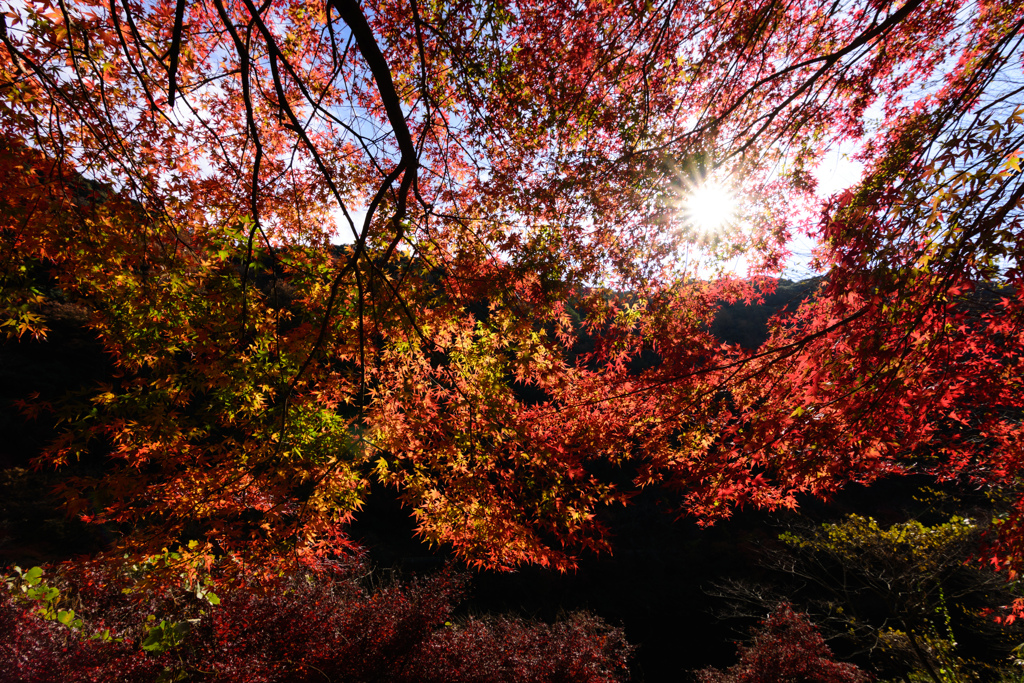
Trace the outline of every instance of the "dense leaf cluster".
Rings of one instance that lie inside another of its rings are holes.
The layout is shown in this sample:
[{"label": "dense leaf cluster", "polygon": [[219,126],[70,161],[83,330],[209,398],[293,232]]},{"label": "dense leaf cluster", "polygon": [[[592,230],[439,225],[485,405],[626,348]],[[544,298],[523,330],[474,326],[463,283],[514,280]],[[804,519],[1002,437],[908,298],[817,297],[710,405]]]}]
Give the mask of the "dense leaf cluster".
[{"label": "dense leaf cluster", "polygon": [[772,612],[753,636],[752,643],[739,647],[739,662],[727,670],[707,669],[697,673],[700,683],[866,683],[872,679],[854,665],[835,661],[833,654],[816,628],[804,615],[794,611],[791,605],[783,604]]},{"label": "dense leaf cluster", "polygon": [[586,614],[573,614],[551,625],[512,618],[454,616],[455,609],[465,593],[465,577],[446,572],[424,579],[366,586],[365,565],[321,567],[323,573],[286,575],[272,582],[217,586],[222,596],[209,600],[211,594],[139,583],[140,578],[89,564],[66,568],[53,583],[61,588],[64,604],[74,604],[83,622],[73,628],[39,614],[37,605],[5,590],[0,600],[0,668],[18,682],[201,680],[258,683],[329,680],[340,681],[456,681],[498,683],[527,681],[598,683],[625,680],[630,650],[621,632]]}]

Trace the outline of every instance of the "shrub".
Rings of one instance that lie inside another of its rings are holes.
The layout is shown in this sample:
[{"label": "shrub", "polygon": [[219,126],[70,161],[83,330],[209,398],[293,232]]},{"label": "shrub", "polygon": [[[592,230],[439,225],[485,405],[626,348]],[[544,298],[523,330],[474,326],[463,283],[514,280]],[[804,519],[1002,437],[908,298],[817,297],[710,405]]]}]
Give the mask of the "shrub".
[{"label": "shrub", "polygon": [[3,592],[0,609],[0,671],[15,672],[12,681],[38,683],[52,682],[191,680],[255,683],[319,681],[352,682],[366,681],[500,683],[609,683],[626,679],[629,647],[622,633],[590,615],[576,614],[552,625],[505,617],[455,619],[454,611],[465,593],[468,577],[449,571],[408,581],[367,587],[365,565],[356,562],[346,565],[323,565],[316,571],[291,572],[271,581],[236,576],[234,583],[217,585],[217,596],[210,591],[209,582],[178,585],[147,583],[146,578],[88,563],[65,566],[47,583],[59,588],[62,607],[73,608],[78,620],[72,627],[44,617],[36,604],[15,590]]},{"label": "shrub", "polygon": [[98,683],[116,680],[125,683],[154,681],[163,669],[160,662],[145,655],[141,650],[121,642],[85,638],[79,633],[55,621],[44,619],[34,611],[16,603],[11,594],[5,591],[0,596],[0,643],[0,669],[11,683]]},{"label": "shrub", "polygon": [[709,668],[696,673],[700,683],[867,683],[870,679],[864,672],[852,664],[834,661],[832,652],[815,626],[802,614],[795,612],[789,604],[783,603],[762,624],[762,628],[756,632],[750,645],[739,647],[739,662],[725,671]]},{"label": "shrub", "polygon": [[599,619],[589,614],[575,614],[553,625],[531,623],[508,618],[471,619],[460,625],[436,631],[419,652],[415,661],[410,664],[405,680],[427,683],[454,681],[478,683],[564,683],[582,681],[606,683],[624,680],[630,648],[620,630],[610,628]]}]

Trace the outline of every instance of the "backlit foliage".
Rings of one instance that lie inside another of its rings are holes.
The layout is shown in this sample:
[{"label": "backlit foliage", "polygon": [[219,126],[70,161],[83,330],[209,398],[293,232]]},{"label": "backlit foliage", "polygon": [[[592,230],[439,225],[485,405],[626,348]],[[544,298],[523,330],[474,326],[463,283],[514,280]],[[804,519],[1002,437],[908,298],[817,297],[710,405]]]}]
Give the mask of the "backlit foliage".
[{"label": "backlit foliage", "polygon": [[[680,511],[711,521],[738,506],[793,507],[799,494],[828,495],[844,484],[919,467],[989,486],[1017,480],[1020,468],[1021,226],[1021,40],[1024,12],[1019,2],[833,0],[704,2],[478,2],[245,0],[68,2],[0,3],[0,282],[5,332],[23,340],[45,337],[47,305],[78,306],[111,360],[111,380],[58,411],[65,432],[37,462],[58,467],[84,457],[104,460],[65,486],[71,512],[121,531],[123,548],[136,556],[193,540],[210,558],[287,556],[302,561],[345,547],[345,528],[373,480],[398,488],[425,538],[482,567],[509,568],[528,562],[568,570],[579,552],[610,547],[601,512],[653,483],[675,488]],[[709,333],[717,307],[770,289],[791,235],[816,235],[825,284],[754,353],[722,344]],[[744,227],[720,239],[690,244],[683,207],[685,188],[712,176],[742,197]],[[815,195],[813,171],[825,150],[844,140],[860,140],[868,170],[863,183],[822,203]],[[1022,557],[1018,516],[1011,518],[997,562],[1014,564]],[[745,252],[753,280],[725,276],[716,260]],[[875,126],[864,119],[872,104],[882,113]]]}]

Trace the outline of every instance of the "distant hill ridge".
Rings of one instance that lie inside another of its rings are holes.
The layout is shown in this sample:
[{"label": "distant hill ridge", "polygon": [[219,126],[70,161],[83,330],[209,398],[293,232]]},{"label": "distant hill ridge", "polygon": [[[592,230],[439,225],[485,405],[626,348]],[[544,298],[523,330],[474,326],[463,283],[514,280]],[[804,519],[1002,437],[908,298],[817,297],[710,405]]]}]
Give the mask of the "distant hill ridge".
[{"label": "distant hill ridge", "polygon": [[768,338],[768,320],[774,315],[785,310],[793,311],[817,290],[824,278],[820,276],[795,282],[784,279],[779,280],[774,292],[764,295],[762,303],[756,304],[749,304],[742,302],[723,304],[716,317],[711,329],[712,333],[722,341],[740,345],[748,349],[753,349],[762,345]]}]

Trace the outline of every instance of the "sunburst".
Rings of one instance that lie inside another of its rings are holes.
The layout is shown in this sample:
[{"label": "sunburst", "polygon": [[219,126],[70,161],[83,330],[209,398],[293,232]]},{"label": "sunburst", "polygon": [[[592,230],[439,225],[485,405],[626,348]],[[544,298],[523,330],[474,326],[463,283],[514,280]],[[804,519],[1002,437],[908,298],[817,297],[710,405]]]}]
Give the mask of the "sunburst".
[{"label": "sunburst", "polygon": [[687,187],[686,195],[682,201],[683,217],[696,232],[705,236],[712,236],[725,230],[733,224],[737,218],[738,204],[736,197],[727,185],[711,180],[705,180],[704,182]]}]

